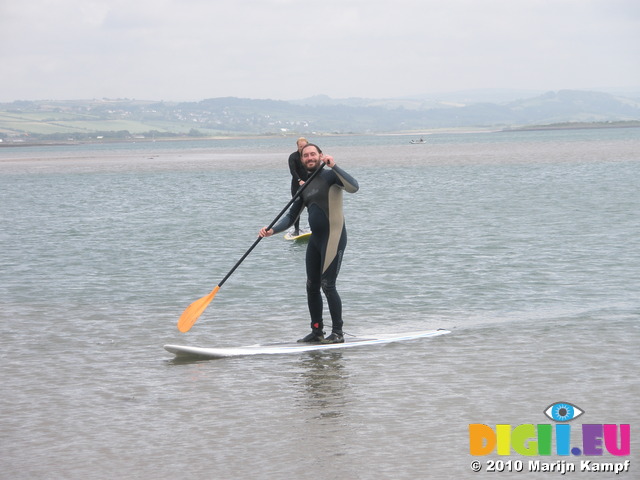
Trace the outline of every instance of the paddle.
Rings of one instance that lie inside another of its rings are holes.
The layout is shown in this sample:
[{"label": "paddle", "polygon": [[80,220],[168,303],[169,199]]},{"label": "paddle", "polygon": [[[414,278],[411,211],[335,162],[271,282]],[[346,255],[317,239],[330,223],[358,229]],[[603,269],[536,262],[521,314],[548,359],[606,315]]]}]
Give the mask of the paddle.
[{"label": "paddle", "polygon": [[[189,331],[213,299],[221,287],[257,245],[263,237],[258,236],[256,240],[227,274],[209,294],[195,301],[186,308],[182,314],[177,324],[178,329],[183,333]],[[312,174],[293,196],[287,204],[265,230],[271,229],[281,217],[289,208],[307,186],[324,167],[324,163],[321,163],[319,168]]]}]

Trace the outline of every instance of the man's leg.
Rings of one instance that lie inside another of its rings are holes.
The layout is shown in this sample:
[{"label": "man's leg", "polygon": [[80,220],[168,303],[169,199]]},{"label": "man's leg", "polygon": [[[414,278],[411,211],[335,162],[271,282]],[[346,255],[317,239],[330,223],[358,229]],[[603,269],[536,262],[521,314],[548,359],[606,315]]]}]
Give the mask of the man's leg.
[{"label": "man's leg", "polygon": [[347,241],[346,231],[344,231],[340,239],[336,256],[325,272],[322,273],[321,280],[321,286],[327,300],[328,305],[332,320],[332,332],[342,336],[343,323],[342,312],[342,301],[336,287],[336,283],[342,262],[343,254]]},{"label": "man's leg", "polygon": [[306,285],[308,307],[311,319],[311,334],[298,341],[305,342],[315,342],[324,339],[323,324],[323,301],[321,291],[321,257],[319,251],[315,246],[313,241],[311,240],[307,248],[306,259],[307,282]]}]

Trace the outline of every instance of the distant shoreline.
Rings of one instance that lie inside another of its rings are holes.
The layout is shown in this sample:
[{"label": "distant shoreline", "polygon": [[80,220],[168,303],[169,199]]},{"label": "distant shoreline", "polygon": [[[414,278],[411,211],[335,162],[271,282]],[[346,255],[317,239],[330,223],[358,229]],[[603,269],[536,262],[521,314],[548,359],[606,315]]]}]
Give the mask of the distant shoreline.
[{"label": "distant shoreline", "polygon": [[[409,131],[378,133],[349,133],[345,134],[331,133],[317,133],[312,136],[364,136],[368,135],[375,136],[415,136],[439,134],[500,133],[536,131],[572,130],[631,128],[640,128],[640,121],[618,121],[614,122],[579,122],[499,128],[478,127],[477,129],[465,128],[428,129],[416,131]],[[201,136],[197,137],[175,136],[148,138],[124,138],[64,141],[59,140],[9,141],[0,141],[0,148],[5,148],[39,146],[68,146],[94,144],[150,143],[177,141],[196,141],[254,139],[268,139],[284,137],[294,138],[310,134],[298,134],[276,135],[272,134],[256,135]]]},{"label": "distant shoreline", "polygon": [[504,129],[501,131],[529,131],[552,130],[568,130],[591,129],[629,128],[640,128],[640,121],[616,121],[614,122],[571,122],[546,125],[534,125]]}]

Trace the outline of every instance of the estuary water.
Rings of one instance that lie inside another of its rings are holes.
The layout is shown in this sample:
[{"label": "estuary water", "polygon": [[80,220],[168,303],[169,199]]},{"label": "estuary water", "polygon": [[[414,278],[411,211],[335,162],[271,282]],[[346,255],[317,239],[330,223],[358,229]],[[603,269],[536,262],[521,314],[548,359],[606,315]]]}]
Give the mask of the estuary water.
[{"label": "estuary water", "polygon": [[[372,479],[557,478],[560,473],[531,473],[529,460],[580,465],[581,460],[616,463],[632,460],[630,473],[566,473],[574,478],[638,478],[640,407],[640,133],[639,129],[427,134],[425,144],[411,145],[407,136],[310,137],[360,182],[360,191],[344,198],[349,241],[338,283],[344,304],[345,332],[355,336],[443,328],[453,333],[431,339],[339,351],[198,361],[177,361],[161,347],[167,342],[212,347],[294,340],[307,333],[303,245],[285,241],[281,235],[263,240],[225,284],[190,332],[181,335],[175,325],[183,309],[218,283],[289,200],[288,156],[295,148],[295,138],[0,148],[0,479]],[[555,424],[543,414],[549,404],[569,402],[585,412],[572,423],[571,447],[581,446],[580,424],[631,424],[631,455],[595,457],[523,454],[471,456],[469,424]],[[494,461],[512,462],[510,468],[524,471],[488,472]],[[481,473],[471,470],[474,460],[480,461]]]}]

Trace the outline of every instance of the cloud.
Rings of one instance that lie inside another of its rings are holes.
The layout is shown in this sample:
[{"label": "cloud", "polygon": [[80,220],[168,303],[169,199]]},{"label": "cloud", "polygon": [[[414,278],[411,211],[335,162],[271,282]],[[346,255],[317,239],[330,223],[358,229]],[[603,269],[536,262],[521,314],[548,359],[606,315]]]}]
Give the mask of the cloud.
[{"label": "cloud", "polygon": [[5,0],[0,8],[0,60],[6,73],[0,80],[0,101],[19,99],[117,97],[174,100],[193,100],[221,96],[291,99],[323,93],[335,97],[391,97],[447,90],[502,87],[546,90],[551,89],[638,86],[640,78],[640,4],[634,0],[454,0],[340,0],[140,0],[136,2],[117,0]]}]

